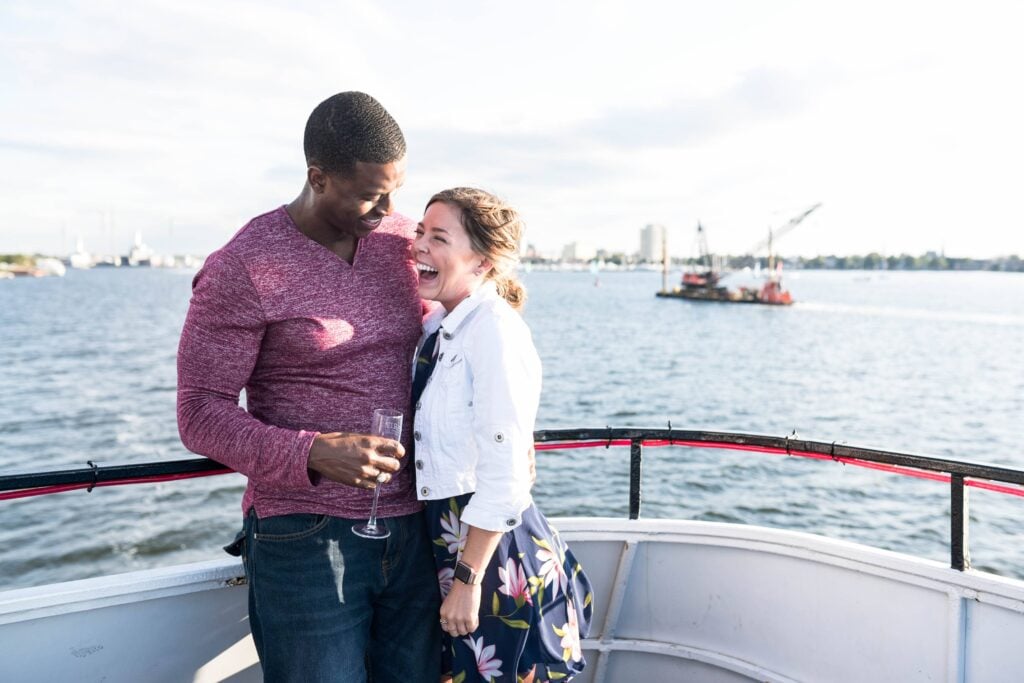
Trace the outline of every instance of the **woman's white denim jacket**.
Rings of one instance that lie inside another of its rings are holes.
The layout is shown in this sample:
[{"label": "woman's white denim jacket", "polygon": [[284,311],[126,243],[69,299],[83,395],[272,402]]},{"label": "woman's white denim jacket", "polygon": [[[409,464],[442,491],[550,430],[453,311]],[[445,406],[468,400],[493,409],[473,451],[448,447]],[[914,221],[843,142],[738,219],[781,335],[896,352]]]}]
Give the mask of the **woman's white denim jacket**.
[{"label": "woman's white denim jacket", "polygon": [[448,313],[440,306],[425,318],[423,340],[439,328],[437,362],[415,410],[414,436],[417,495],[420,500],[434,500],[474,492],[460,519],[465,523],[488,531],[509,531],[521,524],[521,514],[531,503],[528,452],[531,447],[541,388],[541,365],[528,327],[520,315],[499,296],[493,283],[486,282]]}]

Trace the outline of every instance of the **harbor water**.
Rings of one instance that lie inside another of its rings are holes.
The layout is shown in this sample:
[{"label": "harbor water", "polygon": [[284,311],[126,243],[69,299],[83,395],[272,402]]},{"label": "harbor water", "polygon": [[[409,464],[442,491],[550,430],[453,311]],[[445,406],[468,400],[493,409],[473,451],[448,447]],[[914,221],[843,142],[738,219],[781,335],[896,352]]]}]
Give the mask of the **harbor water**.
[{"label": "harbor water", "polygon": [[[523,275],[530,294],[526,314],[544,365],[544,388],[537,429],[612,426],[718,430],[800,437],[1024,468],[1024,275],[999,273],[802,271],[789,274],[786,283],[798,303],[784,308],[704,303],[654,298],[662,276],[651,272],[533,272]],[[0,281],[0,474],[139,462],[191,457],[178,440],[175,416],[175,354],[194,272],[140,268],[69,271],[66,277]],[[836,463],[754,453],[674,448],[645,449],[643,516],[738,522],[816,533],[948,562],[949,486]],[[186,481],[108,488],[0,502],[0,590],[219,557],[240,524],[243,477],[228,475]],[[548,515],[627,516],[628,448],[540,452],[534,498]],[[1024,579],[1024,498],[971,489],[970,546],[974,567]]]}]

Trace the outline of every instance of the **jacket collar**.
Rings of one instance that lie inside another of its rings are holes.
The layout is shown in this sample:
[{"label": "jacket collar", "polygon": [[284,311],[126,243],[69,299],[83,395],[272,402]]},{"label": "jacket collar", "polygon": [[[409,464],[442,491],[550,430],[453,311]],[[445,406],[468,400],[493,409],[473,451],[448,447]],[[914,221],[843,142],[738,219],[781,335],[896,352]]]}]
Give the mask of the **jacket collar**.
[{"label": "jacket collar", "polygon": [[474,293],[462,301],[449,313],[441,306],[430,312],[424,320],[423,325],[426,334],[431,334],[440,328],[444,337],[449,339],[456,334],[461,326],[482,303],[496,299],[498,295],[496,287],[493,281],[488,280],[481,284]]},{"label": "jacket collar", "polygon": [[438,304],[425,316],[422,323],[425,337],[437,331],[441,326],[447,312],[442,306]]}]

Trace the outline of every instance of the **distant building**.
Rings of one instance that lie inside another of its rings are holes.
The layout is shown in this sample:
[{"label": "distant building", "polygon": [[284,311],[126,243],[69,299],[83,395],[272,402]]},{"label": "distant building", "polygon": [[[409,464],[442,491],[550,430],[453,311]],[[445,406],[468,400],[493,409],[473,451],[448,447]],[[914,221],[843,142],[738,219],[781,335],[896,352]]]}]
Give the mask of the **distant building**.
[{"label": "distant building", "polygon": [[68,263],[72,268],[79,269],[89,269],[94,265],[95,261],[92,255],[85,250],[82,238],[79,236],[77,239],[75,252],[69,255],[68,259]]},{"label": "distant building", "polygon": [[589,261],[595,258],[596,254],[595,248],[588,244],[580,242],[573,242],[563,246],[562,260],[567,262],[580,261]]},{"label": "distant building", "polygon": [[133,245],[128,255],[127,262],[129,266],[151,266],[154,258],[153,251],[146,245],[142,241],[141,231],[136,231]]},{"label": "distant building", "polygon": [[660,262],[663,258],[662,251],[663,243],[666,233],[664,226],[656,224],[648,224],[641,230],[640,241],[640,248],[639,257],[641,261],[654,262]]}]

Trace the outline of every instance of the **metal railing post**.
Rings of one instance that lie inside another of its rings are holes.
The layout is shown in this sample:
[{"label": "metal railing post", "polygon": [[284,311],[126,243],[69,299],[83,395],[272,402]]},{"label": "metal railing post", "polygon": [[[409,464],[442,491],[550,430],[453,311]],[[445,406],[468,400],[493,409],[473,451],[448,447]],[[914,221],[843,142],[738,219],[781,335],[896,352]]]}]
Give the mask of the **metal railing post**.
[{"label": "metal railing post", "polygon": [[962,571],[970,567],[969,547],[968,543],[969,517],[969,499],[968,492],[964,484],[964,475],[953,473],[950,481],[951,489],[951,564],[952,568]]},{"label": "metal railing post", "polygon": [[639,518],[641,506],[641,486],[642,464],[642,439],[638,438],[632,438],[630,446],[630,483],[629,506],[629,518],[634,520]]}]

